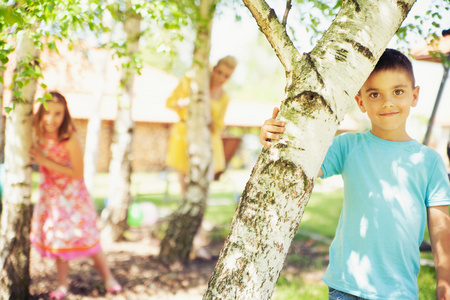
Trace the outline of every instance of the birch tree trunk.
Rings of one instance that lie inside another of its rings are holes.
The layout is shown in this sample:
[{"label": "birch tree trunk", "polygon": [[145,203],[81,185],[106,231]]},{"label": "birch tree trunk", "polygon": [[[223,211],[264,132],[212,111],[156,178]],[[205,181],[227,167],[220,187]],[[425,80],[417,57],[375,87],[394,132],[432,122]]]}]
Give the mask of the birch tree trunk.
[{"label": "birch tree trunk", "polygon": [[[123,233],[127,227],[127,218],[128,208],[131,201],[130,191],[132,167],[131,168],[132,153],[131,149],[134,127],[134,123],[132,119],[131,112],[133,92],[135,67],[133,57],[138,53],[140,33],[140,16],[128,8],[127,15],[123,21],[124,30],[127,40],[126,56],[123,58],[121,79],[118,100],[118,111],[114,126],[113,142],[111,146],[111,160],[109,170],[109,188],[108,201],[105,213],[106,218],[105,222],[105,226],[102,231],[102,237],[107,241],[117,241],[122,237]],[[127,5],[130,7],[131,3],[127,1]]]},{"label": "birch tree trunk", "polygon": [[99,150],[99,146],[101,126],[101,116],[100,114],[106,77],[106,69],[109,53],[96,51],[92,54],[97,73],[97,89],[94,94],[94,102],[93,109],[87,127],[84,160],[84,178],[86,186],[91,195],[93,195],[94,189],[95,177],[97,170],[97,163]]},{"label": "birch tree trunk", "polygon": [[[0,163],[4,163],[4,147],[5,137],[5,120],[2,113],[0,116]],[[2,181],[3,179],[3,173],[4,175],[2,168],[0,168],[0,217],[1,215],[2,209],[3,187],[4,182]],[[0,107],[2,112],[3,112],[4,102],[3,95],[4,89],[4,85],[0,80]],[[3,79],[4,73],[4,69],[0,68],[0,77],[2,77]]]},{"label": "birch tree trunk", "polygon": [[[98,73],[97,79],[96,90],[94,94],[94,103],[87,127],[84,160],[84,178],[85,184],[90,194],[94,195],[95,176],[97,172],[97,166],[100,142],[101,124],[101,109],[106,81],[108,61],[111,56],[110,52],[106,50],[94,49],[89,56],[89,60],[94,64],[97,75]],[[103,26],[110,28],[111,32],[102,33],[99,37],[99,44],[108,44],[111,40],[111,35],[116,26],[114,26],[115,22],[110,14],[103,14],[102,19]],[[106,2],[110,4],[111,0]]]},{"label": "birch tree trunk", "polygon": [[164,264],[185,263],[189,260],[189,254],[192,249],[194,238],[201,224],[209,192],[209,185],[212,179],[211,167],[212,157],[212,151],[209,125],[211,121],[209,102],[209,58],[212,22],[215,10],[216,0],[201,0],[199,6],[199,19],[196,25],[197,36],[194,47],[193,63],[191,72],[193,76],[191,81],[190,92],[189,116],[187,120],[187,132],[189,167],[187,178],[186,194],[183,198],[179,207],[171,216],[169,225],[164,238],[161,243],[159,258]]},{"label": "birch tree trunk", "polygon": [[273,292],[291,242],[296,233],[322,162],[338,126],[354,97],[374,67],[389,41],[403,21],[415,1],[368,0],[342,1],[342,7],[332,24],[311,52],[300,55],[293,45],[272,9],[262,0],[243,0],[256,20],[261,30],[266,36],[286,70],[287,81],[286,96],[281,105],[279,118],[286,121],[286,130],[281,139],[271,147],[263,150],[253,170],[235,214],[230,233],[225,243],[203,299],[269,299]]},{"label": "birch tree trunk", "polygon": [[[5,129],[5,121],[2,114],[1,116],[0,114],[0,163],[4,163],[4,157]],[[4,88],[4,84],[0,81],[0,107],[3,111],[4,102],[3,97]],[[4,69],[0,68],[0,77],[4,77]],[[0,200],[0,214],[1,212],[1,198]]]},{"label": "birch tree trunk", "polygon": [[[30,278],[29,270],[30,244],[29,240],[31,212],[31,175],[30,158],[28,153],[31,145],[32,106],[37,82],[33,77],[20,89],[16,84],[13,91],[22,91],[22,100],[19,104],[18,99],[13,96],[12,102],[15,107],[7,116],[6,123],[5,167],[6,171],[3,202],[3,209],[1,217],[0,238],[0,299],[28,299]],[[17,66],[13,74],[19,77],[25,68],[19,62],[28,62],[33,67],[38,64],[37,60],[39,53],[30,39],[24,34],[17,46]]]}]

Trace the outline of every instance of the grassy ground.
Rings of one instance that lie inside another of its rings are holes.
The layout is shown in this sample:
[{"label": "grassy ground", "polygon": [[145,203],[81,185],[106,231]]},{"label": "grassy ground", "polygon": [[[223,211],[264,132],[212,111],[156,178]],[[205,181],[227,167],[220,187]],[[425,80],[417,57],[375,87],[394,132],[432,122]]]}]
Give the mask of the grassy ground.
[{"label": "grassy ground", "polygon": [[[291,265],[306,266],[309,271],[319,273],[319,277],[323,274],[326,263],[328,248],[335,231],[339,218],[342,202],[342,191],[337,184],[330,188],[328,181],[318,181],[305,212],[297,234],[293,241],[308,240],[315,240],[319,246],[314,248],[321,250],[312,258],[294,251],[288,255],[285,261]],[[222,240],[228,235],[229,229],[236,207],[237,200],[242,192],[249,177],[250,171],[240,171],[228,170],[219,180],[212,183],[210,189],[210,195],[204,219],[214,224],[215,230],[211,231],[212,240]],[[139,173],[132,176],[132,186],[131,191],[134,201],[149,201],[158,206],[160,216],[167,215],[179,205],[179,188],[176,173]],[[300,275],[295,277],[295,272],[282,272],[279,279],[273,296],[274,300],[291,299],[327,299],[327,287],[319,280],[308,280]],[[434,299],[435,273],[433,267],[422,267],[419,276],[420,300]],[[108,174],[98,174],[95,185],[94,198],[95,205],[99,213],[103,208],[108,192]],[[431,253],[423,253],[423,258],[432,259]],[[34,173],[34,187],[36,188],[37,177]]]}]

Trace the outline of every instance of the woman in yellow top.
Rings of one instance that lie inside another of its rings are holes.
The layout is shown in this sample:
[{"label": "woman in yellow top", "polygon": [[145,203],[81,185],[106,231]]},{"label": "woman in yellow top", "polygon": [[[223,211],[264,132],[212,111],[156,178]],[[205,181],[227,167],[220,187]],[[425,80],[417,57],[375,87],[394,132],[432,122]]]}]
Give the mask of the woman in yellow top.
[{"label": "woman in yellow top", "polygon": [[[210,80],[210,87],[211,133],[214,173],[225,170],[225,159],[222,140],[221,133],[225,126],[224,119],[226,111],[229,101],[229,97],[223,89],[223,85],[231,76],[237,64],[237,60],[231,56],[226,56],[218,61],[212,70]],[[180,121],[173,125],[168,147],[168,153],[166,161],[166,165],[173,168],[178,171],[181,189],[181,196],[183,197],[186,190],[185,176],[188,170],[187,138],[186,137],[186,121],[188,117],[188,109],[190,89],[190,79],[188,75],[185,75],[166,101],[166,107],[171,109],[178,113]]]}]

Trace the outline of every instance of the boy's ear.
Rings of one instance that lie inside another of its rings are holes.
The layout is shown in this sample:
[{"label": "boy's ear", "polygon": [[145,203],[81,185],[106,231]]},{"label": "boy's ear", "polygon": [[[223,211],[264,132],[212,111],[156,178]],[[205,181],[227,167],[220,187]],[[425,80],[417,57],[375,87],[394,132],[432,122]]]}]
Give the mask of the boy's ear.
[{"label": "boy's ear", "polygon": [[421,87],[417,86],[413,89],[413,100],[411,104],[411,107],[416,107],[418,103],[419,94],[420,88]]},{"label": "boy's ear", "polygon": [[356,101],[359,108],[362,113],[365,113],[366,111],[366,109],[365,108],[360,94],[358,93],[355,97],[355,101]]}]

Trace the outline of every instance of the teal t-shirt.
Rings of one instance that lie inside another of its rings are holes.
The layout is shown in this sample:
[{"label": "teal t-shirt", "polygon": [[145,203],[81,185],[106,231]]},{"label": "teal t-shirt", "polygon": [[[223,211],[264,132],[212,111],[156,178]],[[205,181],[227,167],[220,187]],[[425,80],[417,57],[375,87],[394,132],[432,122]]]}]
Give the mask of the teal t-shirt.
[{"label": "teal t-shirt", "polygon": [[344,183],[344,202],[335,236],[330,248],[330,262],[323,279],[328,286],[353,295],[369,299],[418,299],[417,278],[420,266],[420,254],[419,247],[423,239],[427,218],[427,206],[450,205],[450,188],[446,168],[438,153],[414,140],[406,142],[392,142],[378,138],[369,131],[361,134],[348,133],[337,136],[330,147],[322,166],[323,178],[341,173]]}]

